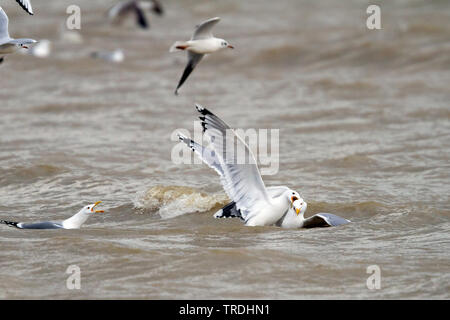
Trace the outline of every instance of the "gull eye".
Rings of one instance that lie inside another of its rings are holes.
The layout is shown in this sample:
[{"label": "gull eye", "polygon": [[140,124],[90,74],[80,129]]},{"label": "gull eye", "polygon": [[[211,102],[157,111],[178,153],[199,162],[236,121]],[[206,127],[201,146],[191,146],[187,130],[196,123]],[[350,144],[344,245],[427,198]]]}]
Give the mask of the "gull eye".
[{"label": "gull eye", "polygon": [[87,209],[90,209],[90,207],[87,207]]}]

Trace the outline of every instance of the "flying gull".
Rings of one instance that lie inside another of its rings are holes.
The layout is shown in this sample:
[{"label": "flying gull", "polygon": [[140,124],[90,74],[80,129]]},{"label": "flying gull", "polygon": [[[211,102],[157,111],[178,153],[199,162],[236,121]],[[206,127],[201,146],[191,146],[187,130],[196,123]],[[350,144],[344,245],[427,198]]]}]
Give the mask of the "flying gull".
[{"label": "flying gull", "polygon": [[88,219],[91,214],[98,213],[103,213],[103,210],[96,210],[95,207],[102,202],[100,201],[96,202],[96,203],[83,207],[78,213],[71,217],[61,222],[45,222],[31,223],[15,222],[0,220],[0,224],[5,224],[9,226],[14,227],[21,229],[79,229],[82,225]]},{"label": "flying gull", "polygon": [[[343,224],[349,223],[350,221],[329,213],[319,213],[306,219],[303,217],[307,207],[307,203],[300,197],[296,202],[295,206],[297,210],[292,206],[280,220],[275,223],[278,226],[285,228],[305,228],[322,227],[337,226]],[[179,139],[183,142],[195,153],[196,153],[203,162],[212,168],[218,173],[221,178],[224,174],[224,171],[221,166],[219,160],[213,150],[203,146],[193,140],[188,138],[182,134],[178,134]],[[236,202],[232,201],[218,211],[214,215],[215,218],[238,218],[243,219],[241,212],[236,206]],[[274,197],[283,191],[283,187],[267,187],[266,190],[270,197]]]},{"label": "flying gull", "polygon": [[36,43],[38,41],[31,39],[14,39],[9,36],[8,26],[9,20],[4,10],[0,6],[0,64],[3,60],[3,56],[1,55],[14,53],[18,51],[22,48],[28,49],[28,44]]},{"label": "flying gull", "polygon": [[149,29],[149,24],[145,12],[146,10],[150,11],[150,10],[159,15],[161,15],[164,13],[163,8],[159,1],[155,0],[139,1],[141,0],[126,0],[118,3],[111,8],[108,12],[108,17],[111,22],[115,24],[121,24],[125,18],[131,15],[134,15],[136,19],[136,23],[143,29]]},{"label": "flying gull", "polygon": [[[249,148],[241,138],[224,122],[218,117],[205,108],[197,104],[196,107],[201,116],[203,131],[210,143],[212,153],[208,155],[203,151],[202,160],[219,173],[222,185],[229,198],[235,203],[236,208],[240,213],[242,218],[247,226],[266,226],[275,224],[294,206],[295,210],[301,210],[293,205],[299,204],[296,200],[300,199],[300,195],[295,191],[285,186],[266,188],[262,179],[253,154]],[[235,153],[227,149],[227,139],[231,138],[236,142],[237,152]],[[247,162],[242,162],[235,154],[244,155]],[[180,139],[185,142],[186,137],[179,135]]]},{"label": "flying gull", "polygon": [[183,84],[193,70],[203,57],[204,55],[216,52],[220,50],[228,48],[233,49],[234,47],[224,40],[213,36],[211,32],[212,29],[220,20],[219,16],[205,21],[197,26],[190,41],[176,41],[168,51],[173,52],[180,50],[187,50],[188,58],[188,62],[175,91],[176,96],[178,94],[178,90]]}]

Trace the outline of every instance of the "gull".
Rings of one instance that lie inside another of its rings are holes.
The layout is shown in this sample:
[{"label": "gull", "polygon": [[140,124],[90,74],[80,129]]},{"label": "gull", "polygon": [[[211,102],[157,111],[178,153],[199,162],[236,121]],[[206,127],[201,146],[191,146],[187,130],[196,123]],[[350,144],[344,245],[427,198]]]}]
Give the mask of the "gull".
[{"label": "gull", "polygon": [[4,10],[0,6],[0,64],[3,60],[2,55],[14,53],[18,51],[22,48],[28,49],[28,44],[36,43],[38,41],[31,39],[14,39],[9,36],[8,26],[9,22],[8,16],[6,14]]},{"label": "gull", "polygon": [[122,50],[121,49],[117,49],[115,50],[110,52],[106,51],[102,51],[92,52],[91,55],[92,58],[100,59],[108,62],[119,63],[123,62],[124,60],[124,54]]},{"label": "gull", "polygon": [[79,229],[82,225],[89,217],[91,215],[95,213],[103,213],[103,210],[94,210],[97,205],[101,203],[101,201],[96,202],[96,203],[88,205],[84,207],[77,213],[73,216],[61,222],[49,222],[51,221],[32,223],[14,222],[10,221],[0,220],[0,224],[5,224],[9,226],[18,228],[19,229]]},{"label": "gull", "polygon": [[[300,204],[296,200],[300,199],[300,195],[295,191],[285,186],[266,188],[262,179],[253,154],[249,148],[241,138],[224,122],[218,117],[205,108],[197,104],[196,106],[197,110],[201,115],[202,125],[204,134],[209,140],[212,152],[202,152],[201,158],[212,168],[216,170],[219,174],[222,185],[229,198],[234,202],[236,209],[240,211],[241,216],[244,221],[246,226],[267,226],[276,224],[294,205],[294,210],[300,210],[300,208],[295,206]],[[236,146],[231,146],[232,150],[228,149],[231,137],[232,142],[236,141]],[[248,162],[243,162],[235,154],[241,154]],[[184,135],[179,134],[179,139],[186,143]],[[234,147],[237,147],[237,152],[234,154]]]},{"label": "gull", "polygon": [[188,62],[184,70],[184,71],[175,91],[175,95],[178,95],[178,90],[182,85],[196,66],[198,64],[205,54],[213,53],[228,48],[233,49],[235,48],[223,39],[214,37],[211,32],[212,28],[221,20],[217,17],[206,20],[197,26],[190,41],[176,41],[170,48],[169,52],[175,52],[181,50],[187,50],[188,58]]},{"label": "gull", "polygon": [[304,216],[307,207],[307,203],[301,198],[300,198],[295,201],[294,206],[299,209],[294,210],[290,210],[283,219],[279,221],[278,225],[284,228],[305,228],[328,227],[337,226],[345,224],[352,222],[351,221],[333,214],[329,213],[318,213],[310,217],[306,218]]},{"label": "gull", "polygon": [[137,24],[144,29],[149,29],[149,24],[145,14],[145,10],[150,10],[159,15],[162,15],[164,12],[162,6],[159,1],[155,0],[140,1],[138,0],[126,0],[118,3],[111,8],[108,12],[108,17],[112,23],[117,24],[122,23],[125,18],[131,14],[135,15]]},{"label": "gull", "polygon": [[30,1],[31,0],[16,0],[16,1],[25,11],[31,15],[35,14],[33,12],[33,10]]}]

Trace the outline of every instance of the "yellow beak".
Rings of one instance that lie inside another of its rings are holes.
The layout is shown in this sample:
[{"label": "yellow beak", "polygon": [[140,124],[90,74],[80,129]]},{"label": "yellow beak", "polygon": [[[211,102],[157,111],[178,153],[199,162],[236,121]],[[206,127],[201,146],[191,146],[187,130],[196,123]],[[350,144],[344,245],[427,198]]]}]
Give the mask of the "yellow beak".
[{"label": "yellow beak", "polygon": [[[102,202],[100,201],[98,201],[98,203],[97,201],[91,209],[91,212],[94,212],[94,208],[99,204]],[[95,213],[104,213],[104,211],[102,210],[95,210]]]}]

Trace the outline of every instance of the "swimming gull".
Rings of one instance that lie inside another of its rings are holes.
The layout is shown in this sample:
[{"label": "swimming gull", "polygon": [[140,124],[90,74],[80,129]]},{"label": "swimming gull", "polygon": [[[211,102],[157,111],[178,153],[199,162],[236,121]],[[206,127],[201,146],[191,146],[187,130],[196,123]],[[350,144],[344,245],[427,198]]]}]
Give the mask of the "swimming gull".
[{"label": "swimming gull", "polygon": [[101,203],[101,201],[96,202],[96,203],[88,205],[84,207],[77,213],[73,216],[61,222],[54,222],[48,221],[44,222],[32,223],[14,222],[10,221],[0,220],[0,224],[5,224],[9,226],[14,227],[21,229],[79,229],[82,225],[88,219],[91,214],[98,213],[103,213],[103,210],[96,210],[97,205]]}]

